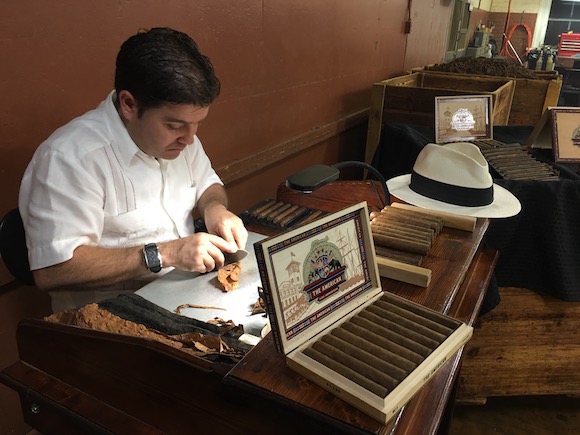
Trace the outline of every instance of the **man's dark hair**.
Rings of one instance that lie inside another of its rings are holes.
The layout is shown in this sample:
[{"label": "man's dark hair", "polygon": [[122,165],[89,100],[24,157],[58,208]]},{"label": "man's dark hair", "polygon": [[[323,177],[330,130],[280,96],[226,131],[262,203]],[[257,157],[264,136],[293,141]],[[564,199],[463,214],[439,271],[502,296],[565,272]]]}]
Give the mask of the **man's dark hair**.
[{"label": "man's dark hair", "polygon": [[196,43],[187,34],[168,28],[154,28],[140,31],[125,41],[122,45],[116,59],[115,88],[118,95],[121,90],[128,90],[139,103],[140,115],[146,110],[169,103],[180,104],[191,104],[196,106],[207,107],[216,99],[220,92],[220,83],[215,74],[213,66],[209,58],[201,54]]}]

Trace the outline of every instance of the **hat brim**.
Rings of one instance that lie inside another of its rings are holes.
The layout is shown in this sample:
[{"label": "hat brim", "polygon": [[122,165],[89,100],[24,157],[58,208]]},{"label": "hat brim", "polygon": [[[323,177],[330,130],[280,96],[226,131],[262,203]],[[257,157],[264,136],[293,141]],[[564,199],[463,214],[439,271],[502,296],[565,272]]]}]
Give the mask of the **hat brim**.
[{"label": "hat brim", "polygon": [[494,200],[490,205],[474,207],[462,206],[447,203],[423,196],[410,189],[411,174],[406,174],[391,179],[387,181],[387,186],[390,194],[395,197],[412,205],[420,207],[459,215],[484,218],[505,218],[517,215],[521,209],[521,205],[518,199],[510,192],[497,184],[493,184],[493,194]]}]

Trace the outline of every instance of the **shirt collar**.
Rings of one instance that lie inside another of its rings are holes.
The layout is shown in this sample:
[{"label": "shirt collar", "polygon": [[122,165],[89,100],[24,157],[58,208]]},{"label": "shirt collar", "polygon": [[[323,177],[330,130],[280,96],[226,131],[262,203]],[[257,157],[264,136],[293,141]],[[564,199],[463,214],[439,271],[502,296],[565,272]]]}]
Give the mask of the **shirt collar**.
[{"label": "shirt collar", "polygon": [[115,106],[114,101],[116,97],[116,92],[113,90],[108,96],[105,101],[104,107],[106,120],[111,133],[111,144],[121,163],[127,167],[131,164],[132,160],[136,158],[151,158],[140,149],[131,138]]}]

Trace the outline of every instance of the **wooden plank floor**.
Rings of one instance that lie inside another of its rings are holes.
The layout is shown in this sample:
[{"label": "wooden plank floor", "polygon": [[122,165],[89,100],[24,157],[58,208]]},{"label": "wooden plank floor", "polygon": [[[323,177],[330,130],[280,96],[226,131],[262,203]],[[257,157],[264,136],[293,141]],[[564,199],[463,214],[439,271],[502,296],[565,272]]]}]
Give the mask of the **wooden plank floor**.
[{"label": "wooden plank floor", "polygon": [[580,435],[580,398],[574,398],[562,396],[528,396],[526,397],[498,397],[490,398],[485,405],[460,405],[456,406],[448,435],[560,435]]},{"label": "wooden plank floor", "polygon": [[467,345],[464,354],[457,397],[458,403],[484,404],[488,397],[549,395],[580,396],[580,302],[567,302],[525,289],[513,288],[500,288],[501,302],[495,309],[478,318],[473,336]]}]

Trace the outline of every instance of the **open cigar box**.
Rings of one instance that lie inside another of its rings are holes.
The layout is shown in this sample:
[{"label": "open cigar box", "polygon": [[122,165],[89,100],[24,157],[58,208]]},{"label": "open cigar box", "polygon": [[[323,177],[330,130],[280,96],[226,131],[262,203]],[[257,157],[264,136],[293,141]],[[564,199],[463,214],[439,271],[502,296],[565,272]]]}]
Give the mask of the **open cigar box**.
[{"label": "open cigar box", "polygon": [[382,291],[366,203],[362,202],[280,235],[259,241],[254,244],[268,314],[277,350],[285,355],[288,367],[382,423],[389,421],[452,355],[468,341],[473,328],[457,320],[393,294]]}]

